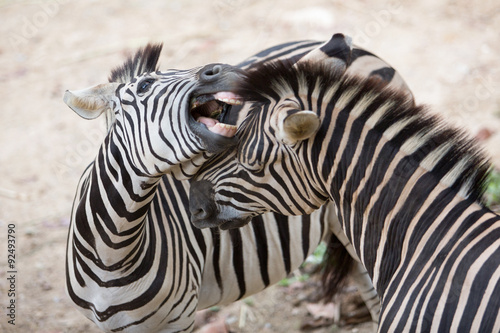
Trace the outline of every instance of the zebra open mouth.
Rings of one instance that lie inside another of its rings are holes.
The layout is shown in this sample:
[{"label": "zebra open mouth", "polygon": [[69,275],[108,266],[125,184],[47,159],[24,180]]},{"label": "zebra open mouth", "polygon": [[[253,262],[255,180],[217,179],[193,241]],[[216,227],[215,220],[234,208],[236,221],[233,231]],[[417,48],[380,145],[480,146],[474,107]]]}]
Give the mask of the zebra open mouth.
[{"label": "zebra open mouth", "polygon": [[190,105],[191,115],[196,121],[205,125],[209,131],[227,137],[234,137],[237,130],[237,126],[224,123],[225,118],[230,110],[232,105],[241,105],[243,101],[241,97],[231,92],[219,92],[214,94],[208,94],[200,95],[191,99]]}]

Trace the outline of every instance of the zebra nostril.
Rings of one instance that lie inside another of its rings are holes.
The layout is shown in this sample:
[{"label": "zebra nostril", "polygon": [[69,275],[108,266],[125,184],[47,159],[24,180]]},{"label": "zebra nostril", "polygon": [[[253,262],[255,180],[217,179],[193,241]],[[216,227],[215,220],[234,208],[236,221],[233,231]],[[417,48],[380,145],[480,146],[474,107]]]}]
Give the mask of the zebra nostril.
[{"label": "zebra nostril", "polygon": [[191,220],[191,222],[195,223],[197,222],[211,219],[214,215],[215,211],[211,205],[205,203],[201,203],[201,206],[194,206],[196,207],[190,206]]},{"label": "zebra nostril", "polygon": [[201,208],[196,208],[198,209],[192,209],[191,212],[192,217],[197,220],[204,219],[210,215],[205,209]]},{"label": "zebra nostril", "polygon": [[222,72],[222,65],[218,64],[213,65],[208,65],[206,66],[201,70],[200,79],[204,81],[210,81],[216,79]]},{"label": "zebra nostril", "polygon": [[214,195],[213,188],[211,183],[203,180],[204,181],[196,181],[192,182],[190,190],[190,197],[189,208],[191,215],[191,221],[195,222],[203,220],[207,220],[211,218],[215,215],[217,209],[214,200]]}]

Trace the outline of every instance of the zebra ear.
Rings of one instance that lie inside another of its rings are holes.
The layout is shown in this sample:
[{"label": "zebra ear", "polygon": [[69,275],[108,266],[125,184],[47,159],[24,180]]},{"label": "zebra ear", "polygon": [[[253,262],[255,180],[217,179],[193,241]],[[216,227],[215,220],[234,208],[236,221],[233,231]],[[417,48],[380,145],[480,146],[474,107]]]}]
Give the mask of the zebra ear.
[{"label": "zebra ear", "polygon": [[290,110],[287,115],[279,120],[278,125],[281,139],[285,144],[292,145],[300,141],[310,137],[316,133],[320,126],[320,120],[318,116],[315,112],[310,111],[296,110],[290,114]]},{"label": "zebra ear", "polygon": [[72,91],[67,90],[64,95],[63,100],[72,110],[85,119],[92,119],[96,118],[103,113],[106,109],[110,108],[110,102],[114,95],[119,83],[106,83],[80,90]]},{"label": "zebra ear", "polygon": [[312,63],[323,63],[332,71],[336,70],[344,72],[351,63],[352,61],[352,52],[353,46],[351,37],[336,32],[329,41],[325,42],[302,57],[297,63],[309,62]]}]

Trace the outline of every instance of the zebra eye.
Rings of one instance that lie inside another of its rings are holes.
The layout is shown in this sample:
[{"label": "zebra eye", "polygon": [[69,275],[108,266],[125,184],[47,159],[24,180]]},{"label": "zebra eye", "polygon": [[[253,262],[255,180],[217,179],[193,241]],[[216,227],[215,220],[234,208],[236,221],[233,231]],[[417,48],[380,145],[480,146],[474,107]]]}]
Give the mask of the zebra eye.
[{"label": "zebra eye", "polygon": [[137,93],[142,95],[143,94],[147,92],[155,81],[155,79],[153,78],[146,78],[139,82],[139,83],[137,86]]}]

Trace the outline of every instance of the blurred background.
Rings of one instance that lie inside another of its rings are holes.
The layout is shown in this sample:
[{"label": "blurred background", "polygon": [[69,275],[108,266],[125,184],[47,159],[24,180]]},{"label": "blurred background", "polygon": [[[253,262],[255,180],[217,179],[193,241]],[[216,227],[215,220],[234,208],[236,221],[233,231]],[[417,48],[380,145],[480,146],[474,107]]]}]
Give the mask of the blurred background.
[{"label": "blurred background", "polygon": [[[500,165],[500,1],[494,0],[352,1],[330,0],[287,1],[213,0],[205,1],[183,0],[120,1],[64,0],[31,1],[9,0],[0,2],[0,172],[0,251],[0,305],[7,305],[6,254],[7,225],[15,222],[17,239],[18,288],[17,332],[97,332],[92,324],[73,308],[64,291],[64,267],[65,245],[70,210],[76,184],[85,166],[91,162],[104,135],[103,119],[85,121],[75,114],[61,101],[64,91],[106,82],[110,71],[138,48],[151,41],[164,43],[159,69],[175,68],[184,69],[212,62],[235,64],[260,50],[283,42],[306,39],[327,40],[336,31],[352,36],[355,43],[377,54],[398,70],[411,88],[418,103],[424,103],[456,125],[464,127],[479,140],[496,166]],[[253,300],[254,320],[264,324],[277,314]],[[0,332],[12,331],[2,310]],[[236,317],[241,310],[241,305],[235,305],[232,313]],[[243,327],[236,332],[253,332]]]}]

